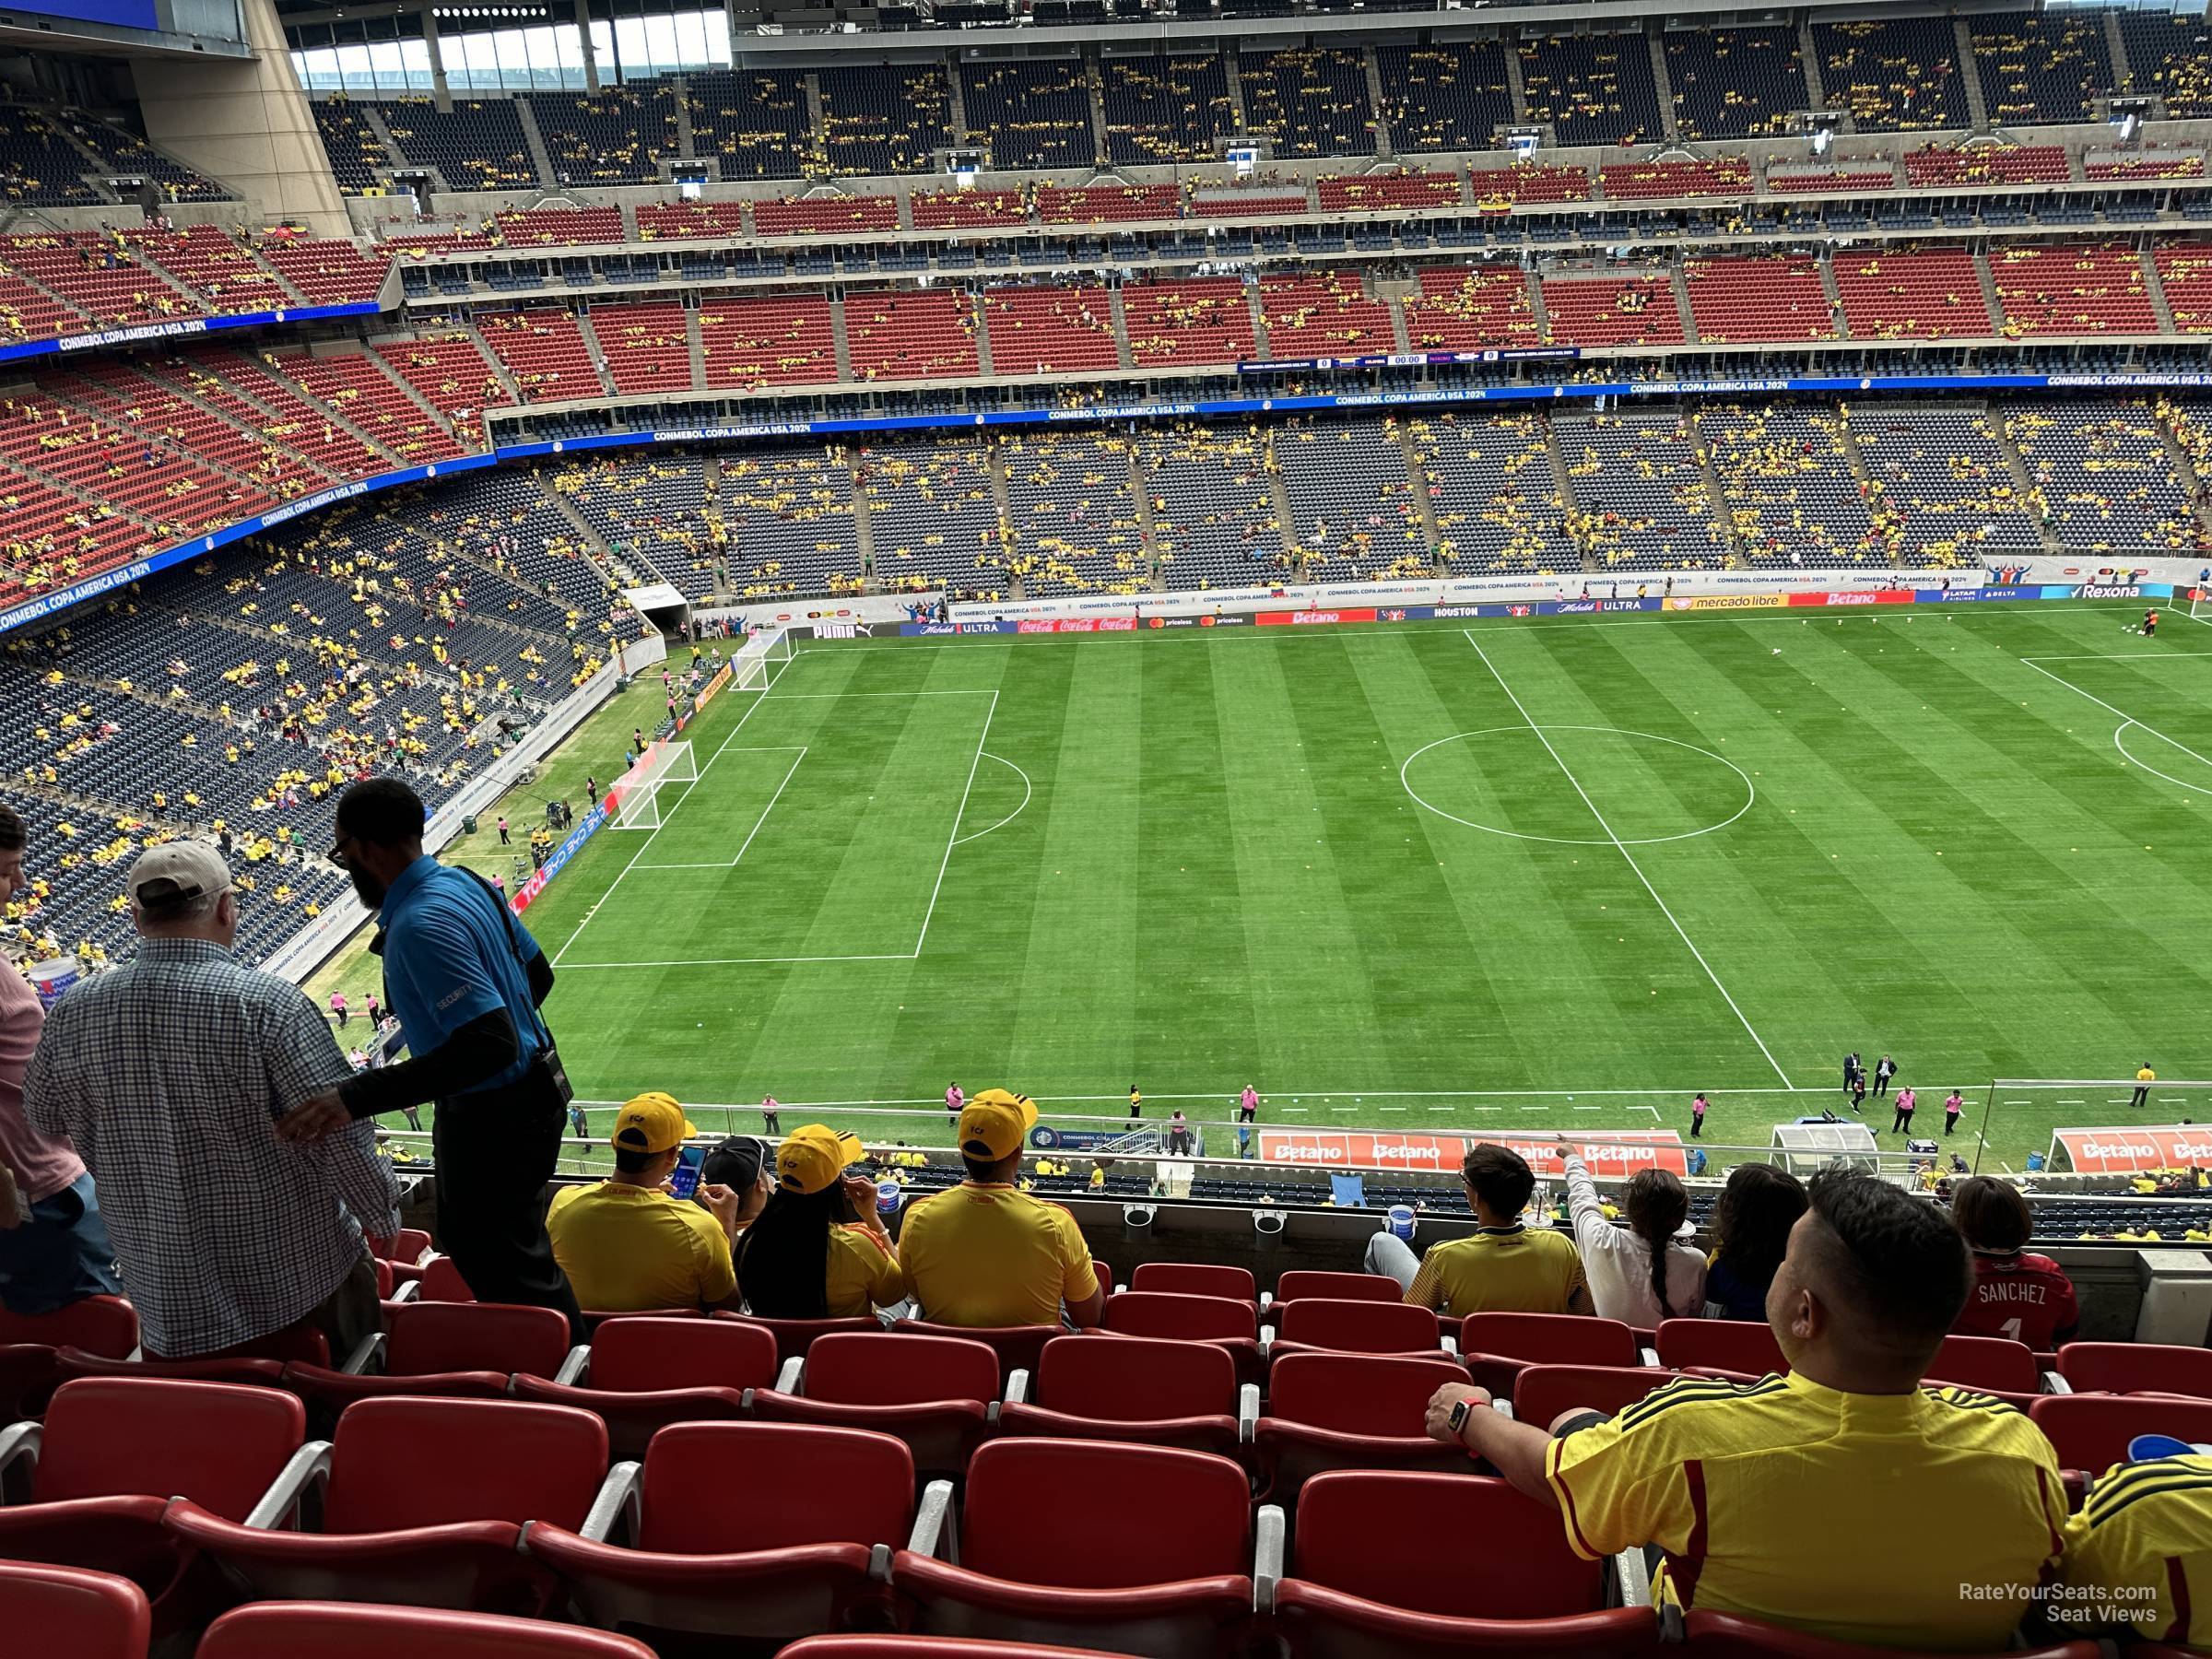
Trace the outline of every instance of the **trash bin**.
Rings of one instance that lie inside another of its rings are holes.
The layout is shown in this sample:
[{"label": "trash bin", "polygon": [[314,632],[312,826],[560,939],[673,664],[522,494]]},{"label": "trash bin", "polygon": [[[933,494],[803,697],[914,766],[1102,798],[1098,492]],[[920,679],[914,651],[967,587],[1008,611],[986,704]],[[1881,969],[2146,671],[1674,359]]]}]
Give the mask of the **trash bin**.
[{"label": "trash bin", "polygon": [[463,828],[465,834],[474,835],[478,830],[478,822],[477,816],[472,813],[464,816]]}]

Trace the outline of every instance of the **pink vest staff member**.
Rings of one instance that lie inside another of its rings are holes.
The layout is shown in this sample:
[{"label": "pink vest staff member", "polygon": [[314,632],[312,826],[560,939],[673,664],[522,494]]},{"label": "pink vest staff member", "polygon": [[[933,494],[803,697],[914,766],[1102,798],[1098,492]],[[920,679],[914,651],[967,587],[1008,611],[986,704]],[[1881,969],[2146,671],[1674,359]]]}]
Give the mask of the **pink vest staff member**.
[{"label": "pink vest staff member", "polygon": [[960,1112],[964,1108],[965,1098],[959,1086],[955,1082],[948,1085],[946,1094],[946,1100],[948,1116],[948,1125],[957,1127]]},{"label": "pink vest staff member", "polygon": [[1947,1137],[1954,1131],[1963,1109],[1963,1100],[1955,1088],[1947,1097],[1943,1103],[1945,1117],[1945,1134]]},{"label": "pink vest staff member", "polygon": [[1892,1132],[1909,1133],[1912,1115],[1916,1106],[1916,1094],[1910,1087],[1899,1088],[1894,1102],[1895,1113]]}]

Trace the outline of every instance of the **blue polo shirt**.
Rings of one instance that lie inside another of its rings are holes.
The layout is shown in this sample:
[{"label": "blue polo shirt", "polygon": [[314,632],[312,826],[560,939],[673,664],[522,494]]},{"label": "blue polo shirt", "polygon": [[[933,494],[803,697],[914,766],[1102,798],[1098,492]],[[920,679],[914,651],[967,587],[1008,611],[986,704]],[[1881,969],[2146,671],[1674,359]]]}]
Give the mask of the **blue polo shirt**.
[{"label": "blue polo shirt", "polygon": [[382,965],[391,1010],[399,1018],[410,1053],[418,1057],[437,1051],[459,1028],[502,1006],[509,1010],[522,1054],[512,1065],[465,1094],[507,1086],[522,1078],[532,1058],[552,1040],[532,1003],[524,963],[541,953],[536,941],[482,883],[464,869],[443,865],[426,854],[394,878],[381,908],[383,936]]}]

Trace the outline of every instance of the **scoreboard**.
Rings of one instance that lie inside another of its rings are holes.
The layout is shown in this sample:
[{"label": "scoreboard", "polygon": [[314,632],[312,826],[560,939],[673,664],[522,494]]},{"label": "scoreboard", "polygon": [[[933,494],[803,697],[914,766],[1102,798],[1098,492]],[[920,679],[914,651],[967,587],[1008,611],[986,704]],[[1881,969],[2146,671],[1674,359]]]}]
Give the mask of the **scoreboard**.
[{"label": "scoreboard", "polygon": [[6,9],[11,12],[29,13],[108,26],[152,30],[160,27],[153,0],[6,0]]}]

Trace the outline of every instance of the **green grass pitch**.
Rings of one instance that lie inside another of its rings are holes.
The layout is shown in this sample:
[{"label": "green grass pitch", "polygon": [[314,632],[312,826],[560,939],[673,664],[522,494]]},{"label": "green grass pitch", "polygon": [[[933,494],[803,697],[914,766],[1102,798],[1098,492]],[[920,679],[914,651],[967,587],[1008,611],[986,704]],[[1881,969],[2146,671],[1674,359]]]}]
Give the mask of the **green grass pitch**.
[{"label": "green grass pitch", "polygon": [[[728,693],[690,730],[700,781],[669,787],[658,832],[603,830],[527,916],[559,971],[548,1014],[580,1094],[604,1100],[658,1087],[695,1102],[785,1101],[787,1126],[843,1103],[937,1100],[947,1083],[1013,1086],[1068,1111],[1116,1113],[1128,1085],[1217,1122],[1247,1080],[1266,1096],[1268,1124],[1458,1132],[1687,1126],[1691,1091],[1712,1096],[1708,1139],[1764,1145],[1771,1124],[1837,1101],[1841,1055],[1893,1053],[1924,1099],[1917,1132],[1939,1131],[1942,1094],[1963,1088],[1973,1128],[1993,1077],[2206,1076],[2211,999],[2212,634],[2173,613],[2155,641],[2132,631],[2141,607],[2031,606],[1683,614],[1487,623],[811,644],[763,696]],[[2064,1122],[2126,1121],[2100,1098],[2077,1110],[2041,1100],[1993,1116],[1989,1150],[2016,1167]],[[582,771],[611,777],[641,692],[587,726],[538,787],[580,797]],[[862,1131],[943,1141],[941,1111]],[[351,957],[316,985],[374,983]],[[461,853],[498,858],[487,828]]]}]

